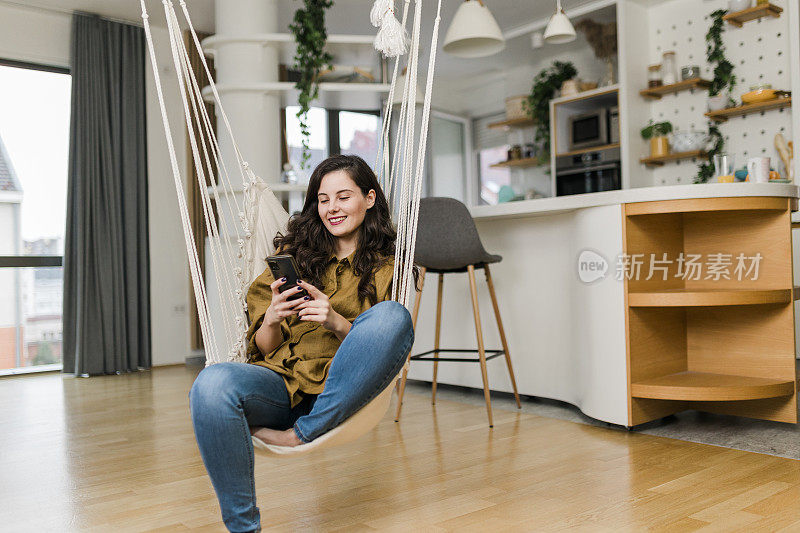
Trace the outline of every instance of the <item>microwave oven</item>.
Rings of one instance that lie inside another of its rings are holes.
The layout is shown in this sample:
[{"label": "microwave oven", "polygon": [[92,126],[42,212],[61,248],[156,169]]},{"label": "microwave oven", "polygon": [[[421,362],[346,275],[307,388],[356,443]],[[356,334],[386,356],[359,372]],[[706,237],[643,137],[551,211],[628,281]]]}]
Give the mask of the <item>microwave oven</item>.
[{"label": "microwave oven", "polygon": [[618,142],[618,125],[617,110],[616,106],[612,108],[603,107],[591,112],[584,113],[570,117],[568,125],[569,141],[569,150],[573,151]]}]

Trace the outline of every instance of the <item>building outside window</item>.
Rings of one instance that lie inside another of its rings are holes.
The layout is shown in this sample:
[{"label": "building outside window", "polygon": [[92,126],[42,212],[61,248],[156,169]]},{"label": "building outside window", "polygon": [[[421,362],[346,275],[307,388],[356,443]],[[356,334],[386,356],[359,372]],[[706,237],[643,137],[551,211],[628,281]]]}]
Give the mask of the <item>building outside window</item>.
[{"label": "building outside window", "polygon": [[4,61],[0,61],[0,374],[60,368],[62,357],[63,256],[65,227],[71,83],[69,72],[65,69]]}]

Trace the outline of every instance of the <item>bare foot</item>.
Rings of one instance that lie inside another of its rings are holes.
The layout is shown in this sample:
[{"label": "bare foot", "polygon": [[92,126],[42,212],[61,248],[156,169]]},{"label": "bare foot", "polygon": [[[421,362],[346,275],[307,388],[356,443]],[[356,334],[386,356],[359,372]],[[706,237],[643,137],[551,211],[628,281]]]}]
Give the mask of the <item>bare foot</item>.
[{"label": "bare foot", "polygon": [[297,446],[303,443],[296,434],[292,427],[284,431],[261,427],[250,427],[250,434],[267,444],[292,447]]}]

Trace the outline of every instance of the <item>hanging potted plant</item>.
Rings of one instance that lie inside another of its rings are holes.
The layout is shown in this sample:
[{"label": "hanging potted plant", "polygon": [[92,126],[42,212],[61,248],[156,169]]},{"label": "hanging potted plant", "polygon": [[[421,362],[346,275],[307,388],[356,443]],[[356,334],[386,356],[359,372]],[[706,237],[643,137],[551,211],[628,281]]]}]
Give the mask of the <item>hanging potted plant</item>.
[{"label": "hanging potted plant", "polygon": [[551,66],[539,72],[535,77],[531,92],[523,103],[523,107],[534,122],[536,129],[534,136],[534,141],[543,147],[543,152],[548,153],[550,149],[550,126],[549,103],[564,82],[576,76],[578,71],[571,62],[554,61]]},{"label": "hanging potted plant", "polygon": [[641,130],[641,135],[643,139],[650,141],[650,157],[662,157],[669,154],[669,144],[667,135],[672,132],[673,126],[669,121],[665,121],[656,123],[651,119],[646,127]]},{"label": "hanging potted plant", "polygon": [[714,75],[709,88],[708,111],[715,111],[736,105],[730,95],[736,84],[736,77],[733,71],[735,66],[725,57],[725,47],[722,40],[722,33],[726,30],[723,17],[728,11],[723,9],[711,12],[712,23],[705,37],[707,45],[707,60],[712,67]]},{"label": "hanging potted plant", "polygon": [[302,151],[301,168],[305,169],[310,155],[308,140],[310,135],[307,122],[307,116],[311,102],[318,97],[318,75],[321,69],[330,67],[333,57],[325,49],[327,34],[325,26],[325,10],[333,5],[333,0],[304,0],[304,7],[295,12],[293,22],[288,26],[294,35],[297,47],[294,59],[294,66],[299,72],[299,78],[295,85],[299,92],[298,99],[299,110],[297,115],[302,136]]}]

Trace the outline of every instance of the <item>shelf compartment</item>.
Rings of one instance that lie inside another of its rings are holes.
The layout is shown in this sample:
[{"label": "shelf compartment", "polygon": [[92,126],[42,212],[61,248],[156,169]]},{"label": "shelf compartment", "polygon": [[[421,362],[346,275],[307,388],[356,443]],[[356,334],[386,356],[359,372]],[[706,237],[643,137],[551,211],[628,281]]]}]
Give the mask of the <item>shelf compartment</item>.
[{"label": "shelf compartment", "polygon": [[493,129],[502,129],[507,130],[513,128],[518,128],[531,127],[535,124],[532,118],[526,117],[517,118],[491,123],[488,126],[488,128]]},{"label": "shelf compartment", "polygon": [[710,87],[711,81],[698,77],[685,80],[672,84],[640,90],[640,95],[646,98],[655,99],[661,99],[663,95],[675,93],[686,90],[703,89]]},{"label": "shelf compartment", "polygon": [[794,208],[794,202],[780,197],[720,197],[716,198],[707,198],[640,202],[625,204],[625,216],[656,215],[670,213],[717,212],[722,211],[772,211],[779,212]]},{"label": "shelf compartment", "polygon": [[793,289],[775,289],[769,290],[751,289],[667,289],[648,291],[633,291],[628,293],[628,306],[633,307],[671,307],[728,306],[774,304],[786,304],[793,301],[794,293]]},{"label": "shelf compartment", "polygon": [[506,168],[513,167],[522,168],[539,166],[543,166],[547,164],[547,162],[543,162],[537,157],[529,158],[515,159],[490,165],[491,168]]},{"label": "shelf compartment", "polygon": [[703,115],[717,122],[723,122],[734,116],[740,116],[746,114],[790,107],[792,99],[791,97],[780,97],[775,99],[763,102],[742,105],[737,107],[708,112]]},{"label": "shelf compartment", "polygon": [[611,144],[593,147],[587,148],[556,154],[556,157],[577,155],[589,152],[617,148],[621,147],[619,142]]},{"label": "shelf compartment", "polygon": [[747,9],[727,14],[723,16],[723,20],[736,27],[742,27],[743,23],[753,20],[765,17],[779,18],[783,10],[781,7],[769,3],[767,4],[755,6]]},{"label": "shelf compartment", "polygon": [[664,156],[660,156],[654,157],[652,156],[640,158],[640,163],[644,164],[647,166],[662,166],[668,162],[699,157],[706,157],[707,153],[701,150],[696,151],[680,152],[671,153]]},{"label": "shelf compartment", "polygon": [[639,381],[631,384],[631,395],[636,398],[695,401],[732,401],[774,398],[793,395],[795,390],[795,382],[777,379],[685,371]]}]

